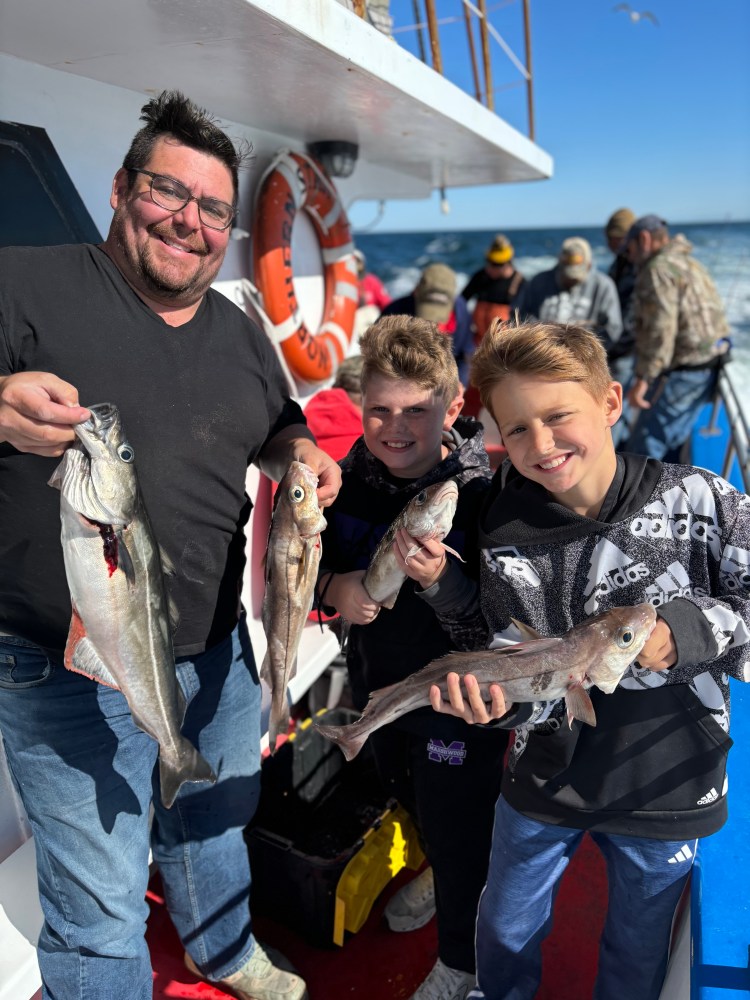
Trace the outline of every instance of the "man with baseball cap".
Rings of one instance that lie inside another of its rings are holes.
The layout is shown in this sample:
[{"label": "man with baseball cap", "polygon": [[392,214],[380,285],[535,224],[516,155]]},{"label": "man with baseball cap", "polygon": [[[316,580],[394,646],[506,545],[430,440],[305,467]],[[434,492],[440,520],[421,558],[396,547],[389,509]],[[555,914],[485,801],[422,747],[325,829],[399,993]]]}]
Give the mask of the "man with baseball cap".
[{"label": "man with baseball cap", "polygon": [[519,293],[525,279],[515,268],[513,263],[514,249],[509,239],[501,234],[497,234],[486,253],[484,266],[473,274],[461,293],[462,298],[468,302],[475,298],[476,304],[472,314],[475,343],[479,343],[490,324],[496,318],[506,321],[511,317],[512,303]]},{"label": "man with baseball cap", "polygon": [[636,220],[627,233],[623,245],[629,259],[637,269],[633,298],[635,341],[635,380],[627,396],[631,405],[642,410],[625,449],[658,458],[677,459],[682,444],[689,436],[702,406],[712,398],[719,366],[728,359],[728,326],[723,305],[714,283],[705,268],[691,256],[692,246],[682,233],[670,238],[667,224],[659,215],[649,214]]},{"label": "man with baseball cap", "polygon": [[457,278],[454,270],[444,263],[434,262],[425,267],[413,292],[390,303],[380,315],[407,315],[416,316],[436,324],[440,332],[451,337],[453,353],[457,362],[460,380],[465,387],[468,383],[468,371],[469,359],[474,350],[470,315],[464,299],[456,296]]},{"label": "man with baseball cap", "polygon": [[[608,360],[612,379],[621,383],[625,395],[628,391],[634,378],[635,348],[632,308],[632,295],[637,271],[625,254],[623,241],[636,218],[634,212],[627,208],[621,208],[612,213],[605,226],[604,232],[607,245],[615,256],[607,272],[614,282],[617,289],[624,329],[619,339],[608,351]],[[624,401],[622,416],[611,430],[616,448],[627,438],[632,420],[632,408]]]},{"label": "man with baseball cap", "polygon": [[517,299],[516,306],[522,318],[549,322],[577,324],[587,326],[597,334],[606,348],[610,349],[620,336],[622,329],[622,320],[617,290],[611,278],[592,267],[592,251],[589,242],[582,237],[576,236],[563,240],[556,267],[538,274],[524,285]]}]

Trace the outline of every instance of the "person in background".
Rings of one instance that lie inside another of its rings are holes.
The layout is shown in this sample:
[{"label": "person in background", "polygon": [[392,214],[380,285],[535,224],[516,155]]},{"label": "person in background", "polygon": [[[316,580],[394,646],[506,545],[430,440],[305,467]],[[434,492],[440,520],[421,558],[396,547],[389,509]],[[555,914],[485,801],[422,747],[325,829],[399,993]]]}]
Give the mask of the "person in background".
[{"label": "person in background", "polygon": [[[342,462],[343,482],[336,504],[326,510],[328,526],[321,536],[322,554],[319,590],[323,612],[339,611],[351,624],[346,658],[354,704],[362,711],[372,690],[403,680],[435,658],[457,647],[454,635],[442,629],[430,604],[444,596],[431,585],[449,558],[444,543],[428,540],[405,563],[404,556],[416,542],[401,529],[393,549],[407,578],[392,609],[383,609],[369,597],[362,581],[372,555],[386,531],[410,500],[431,485],[454,478],[460,488],[457,509],[445,543],[467,560],[468,580],[475,580],[478,570],[475,531],[479,508],[489,486],[489,471],[480,423],[462,415],[457,368],[448,343],[432,323],[402,314],[380,319],[361,339],[364,434]],[[464,995],[474,980],[474,925],[478,898],[486,877],[494,802],[498,794],[507,739],[447,717],[440,718],[427,707],[412,712],[369,736],[382,779],[413,818],[430,866],[391,898],[384,913],[391,930],[405,932],[424,926],[437,910],[439,960],[411,1000],[453,1000]]]},{"label": "person in background", "polygon": [[[210,287],[224,259],[237,206],[240,152],[208,113],[177,91],[165,91],[142,106],[142,126],[114,178],[110,199],[114,217],[104,244],[0,249],[0,728],[11,774],[33,829],[44,921],[37,947],[45,1000],[151,1000],[153,976],[145,936],[150,843],[163,883],[167,907],[184,947],[189,970],[246,1000],[303,1000],[307,987],[282,958],[254,938],[249,907],[251,876],[244,834],[260,793],[261,688],[240,599],[249,501],[244,491],[249,461],[278,482],[294,458],[307,464],[319,475],[318,500],[325,507],[339,491],[340,469],[314,442],[266,335],[230,300]],[[173,634],[177,678],[188,704],[182,730],[218,775],[216,784],[185,784],[169,810],[161,802],[156,742],[135,724],[124,694],[63,666],[72,613],[60,538],[60,495],[47,485],[59,457],[76,438],[73,427],[90,416],[79,400],[116,403],[136,456],[139,481],[155,536],[174,568],[167,585],[180,619]]]},{"label": "person in background", "polygon": [[513,263],[514,249],[507,236],[497,234],[486,253],[484,267],[473,274],[461,293],[462,298],[468,302],[475,299],[476,304],[472,314],[475,342],[479,343],[493,319],[497,318],[508,322],[511,314],[511,304],[517,296],[526,279],[515,268]]},{"label": "person in background", "polygon": [[634,376],[635,352],[635,339],[631,300],[635,281],[635,267],[628,259],[624,251],[623,241],[636,217],[630,209],[624,207],[614,212],[606,222],[605,235],[608,247],[615,256],[608,271],[617,288],[623,325],[621,336],[608,350],[608,360],[612,378],[622,384],[624,396],[622,416],[613,429],[613,439],[616,447],[627,437],[632,416],[632,410],[626,398]]},{"label": "person in background", "polygon": [[331,388],[318,390],[311,396],[304,408],[305,419],[319,446],[336,461],[342,459],[362,433],[361,391],[360,380],[363,362],[363,357],[359,354],[345,359],[340,363]]},{"label": "person in background", "polygon": [[373,273],[366,271],[366,259],[364,253],[359,250],[354,250],[353,254],[357,265],[358,273],[359,303],[355,315],[353,333],[353,337],[355,344],[369,326],[376,321],[382,310],[390,303],[391,298],[381,280]]},{"label": "person in background", "polygon": [[425,267],[413,292],[390,303],[382,312],[382,316],[397,315],[415,316],[437,325],[439,331],[450,338],[453,353],[458,366],[459,378],[465,388],[468,383],[468,364],[474,348],[471,320],[465,300],[457,294],[457,278],[454,270],[444,263],[432,263]]},{"label": "person in background", "polygon": [[361,250],[357,249],[353,251],[358,271],[359,306],[375,306],[381,312],[392,300],[379,276],[366,270],[366,257]]},{"label": "person in background", "polygon": [[538,274],[524,284],[514,305],[521,319],[582,325],[594,330],[608,352],[619,339],[622,331],[622,319],[617,290],[611,278],[592,267],[592,247],[583,237],[571,237],[563,241],[556,267]]},{"label": "person in background", "polygon": [[[462,624],[464,648],[484,649],[489,635],[495,646],[519,641],[518,621],[546,636],[559,636],[591,615],[648,602],[656,608],[656,622],[635,663],[629,665],[612,694],[589,688],[596,726],[568,719],[565,699],[506,705],[500,687],[490,685],[491,704],[485,705],[475,677],[448,674],[448,701],[434,685],[429,693],[433,707],[476,723],[516,730],[497,805],[489,874],[477,917],[477,988],[468,996],[488,1000],[534,1000],[541,979],[541,945],[550,930],[556,887],[587,829],[606,859],[610,899],[599,950],[595,1000],[658,1000],[665,973],[674,911],[690,873],[698,839],[716,832],[727,819],[726,763],[730,746],[730,678],[750,680],[750,506],[748,498],[711,472],[615,451],[610,432],[619,416],[622,388],[611,379],[601,342],[586,328],[545,324],[510,327],[495,322],[476,351],[471,376],[501,432],[511,462],[494,480],[479,523],[480,579],[474,602],[450,577],[461,570],[452,560],[436,585],[459,598],[439,607],[443,626]],[[613,641],[627,641],[627,631],[621,628]]]},{"label": "person in background", "polygon": [[701,409],[712,398],[720,365],[727,360],[729,330],[722,301],[708,271],[691,256],[692,246],[682,233],[670,239],[667,223],[658,215],[648,214],[633,223],[624,240],[627,256],[638,270],[632,299],[635,333],[635,378],[628,395],[631,405],[641,411],[624,448],[656,458],[678,459],[681,446],[688,439]]}]

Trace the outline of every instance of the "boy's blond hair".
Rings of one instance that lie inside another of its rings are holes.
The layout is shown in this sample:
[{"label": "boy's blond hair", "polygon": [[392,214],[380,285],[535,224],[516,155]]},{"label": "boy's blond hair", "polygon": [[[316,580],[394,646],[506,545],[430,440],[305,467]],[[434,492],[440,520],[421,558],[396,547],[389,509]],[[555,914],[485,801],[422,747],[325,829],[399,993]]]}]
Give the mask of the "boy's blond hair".
[{"label": "boy's blond hair", "polygon": [[612,381],[608,367],[605,349],[596,335],[583,327],[553,323],[528,323],[512,325],[494,319],[471,360],[471,382],[478,389],[482,405],[494,416],[491,404],[491,394],[494,388],[510,375],[535,375],[551,381],[572,381],[580,383],[595,400],[602,402]]},{"label": "boy's blond hair", "polygon": [[457,364],[453,355],[450,338],[440,333],[435,324],[419,318],[405,315],[395,315],[381,318],[364,333],[360,340],[360,347],[363,363],[361,378],[362,392],[366,393],[368,383],[374,374],[389,378],[409,380],[426,389],[430,389],[448,405],[458,395],[459,381]]}]

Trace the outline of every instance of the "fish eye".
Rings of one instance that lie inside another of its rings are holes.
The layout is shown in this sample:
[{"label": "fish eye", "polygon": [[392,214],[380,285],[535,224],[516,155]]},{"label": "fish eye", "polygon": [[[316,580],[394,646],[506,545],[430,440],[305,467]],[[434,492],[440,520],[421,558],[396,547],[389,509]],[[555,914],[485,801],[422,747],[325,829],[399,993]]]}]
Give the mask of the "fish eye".
[{"label": "fish eye", "polygon": [[422,491],[414,497],[414,501],[416,505],[421,505],[425,503],[426,497],[426,491]]},{"label": "fish eye", "polygon": [[117,454],[122,461],[128,464],[132,463],[134,460],[134,452],[131,446],[126,443],[122,443],[117,450]]},{"label": "fish eye", "polygon": [[300,485],[295,485],[290,488],[289,493],[289,497],[292,502],[296,503],[300,503],[304,499],[305,493],[304,489]]},{"label": "fish eye", "polygon": [[625,626],[618,630],[618,633],[615,640],[618,646],[622,648],[626,648],[632,644],[635,637],[634,631],[631,627]]}]

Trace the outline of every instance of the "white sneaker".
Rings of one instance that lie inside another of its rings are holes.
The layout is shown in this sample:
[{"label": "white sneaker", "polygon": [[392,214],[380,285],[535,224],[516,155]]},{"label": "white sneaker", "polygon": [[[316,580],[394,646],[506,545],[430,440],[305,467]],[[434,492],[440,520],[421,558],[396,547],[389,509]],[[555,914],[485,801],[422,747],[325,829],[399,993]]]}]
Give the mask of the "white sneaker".
[{"label": "white sneaker", "polygon": [[218,981],[208,980],[200,971],[187,953],[183,956],[185,965],[191,973],[207,982],[211,982],[240,1000],[308,1000],[308,993],[304,981],[293,970],[287,959],[274,949],[262,946],[256,941],[252,956],[237,972]]},{"label": "white sneaker", "polygon": [[451,968],[438,959],[431,972],[412,996],[410,1000],[466,1000],[469,992],[475,983],[475,975]]},{"label": "white sneaker", "polygon": [[428,867],[392,897],[383,911],[390,930],[398,932],[406,932],[420,928],[430,921],[435,913],[435,900],[434,881],[432,868]]}]

